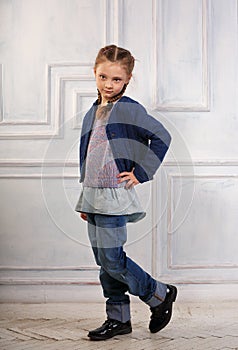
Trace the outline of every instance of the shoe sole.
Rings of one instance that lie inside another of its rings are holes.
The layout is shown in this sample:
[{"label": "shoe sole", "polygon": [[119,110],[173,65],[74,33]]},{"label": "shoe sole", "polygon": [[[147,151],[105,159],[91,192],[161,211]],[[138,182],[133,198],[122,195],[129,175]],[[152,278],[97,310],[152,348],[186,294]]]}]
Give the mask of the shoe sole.
[{"label": "shoe sole", "polygon": [[128,334],[132,332],[132,329],[126,329],[124,330],[118,331],[118,332],[113,334],[112,336],[108,337],[109,336],[105,337],[96,335],[89,335],[87,336],[91,339],[89,340],[98,341],[110,339],[114,337],[119,335],[123,335]]}]

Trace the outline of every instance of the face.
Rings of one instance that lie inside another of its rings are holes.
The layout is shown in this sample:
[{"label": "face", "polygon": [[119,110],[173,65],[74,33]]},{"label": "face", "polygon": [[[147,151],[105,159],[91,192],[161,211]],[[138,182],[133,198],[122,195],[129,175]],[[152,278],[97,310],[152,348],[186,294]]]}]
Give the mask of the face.
[{"label": "face", "polygon": [[122,90],[123,86],[129,82],[130,78],[127,73],[124,67],[117,62],[111,62],[107,60],[99,64],[98,64],[94,72],[95,72],[96,83],[97,87],[101,94],[102,98],[102,104],[104,104],[113,97],[118,94]]}]

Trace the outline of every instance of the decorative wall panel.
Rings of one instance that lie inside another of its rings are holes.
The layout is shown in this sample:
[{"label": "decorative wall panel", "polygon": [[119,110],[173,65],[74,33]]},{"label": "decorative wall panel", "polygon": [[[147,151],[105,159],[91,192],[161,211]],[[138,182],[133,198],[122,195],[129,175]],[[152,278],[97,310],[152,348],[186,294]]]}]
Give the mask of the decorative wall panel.
[{"label": "decorative wall panel", "polygon": [[194,165],[195,169],[195,176],[177,174],[173,170],[169,170],[168,204],[167,229],[165,225],[160,226],[161,245],[158,249],[158,253],[163,257],[158,268],[162,276],[167,279],[174,278],[177,282],[188,283],[208,283],[222,283],[222,280],[233,282],[238,276],[238,263],[236,249],[238,243],[236,231],[237,231],[237,216],[238,204],[237,200],[238,184],[237,166],[221,165],[217,163],[212,166],[203,164],[199,165]]},{"label": "decorative wall panel", "polygon": [[209,10],[209,1],[203,0],[196,0],[192,1],[186,0],[175,1],[171,0],[165,1],[154,1],[155,23],[155,43],[154,47],[155,53],[157,70],[155,76],[155,106],[160,110],[187,111],[209,111],[209,88],[208,40],[209,28],[208,24]]},{"label": "decorative wall panel", "polygon": [[89,58],[94,59],[98,47],[104,46],[108,31],[111,31],[111,25],[108,21],[110,17],[111,6],[108,0],[94,1],[72,0],[69,7],[68,2],[64,0],[60,2],[53,0],[49,2],[39,1],[23,1],[5,2],[1,3],[0,21],[3,25],[0,36],[3,49],[1,56],[0,83],[0,138],[7,139],[45,139],[57,135],[59,131],[59,112],[53,110],[59,106],[51,106],[51,101],[54,97],[55,87],[49,84],[53,67],[67,65],[69,74],[70,66],[88,62]]},{"label": "decorative wall panel", "polygon": [[237,36],[238,0],[232,0],[44,0],[15,0],[0,2],[0,230],[0,293],[3,300],[38,301],[40,291],[44,301],[67,295],[64,300],[85,300],[98,290],[98,270],[88,243],[86,226],[74,209],[81,187],[78,181],[78,146],[82,118],[97,96],[92,65],[98,49],[104,45],[114,43],[129,49],[136,59],[134,72],[126,94],[141,102],[151,114],[165,125],[172,135],[172,143],[163,165],[152,182],[136,187],[147,215],[143,221],[128,226],[127,253],[156,278],[173,283],[200,284],[206,295],[212,283],[228,284],[238,282],[236,219],[238,191],[238,145],[237,141],[238,124],[237,67],[238,55]]}]

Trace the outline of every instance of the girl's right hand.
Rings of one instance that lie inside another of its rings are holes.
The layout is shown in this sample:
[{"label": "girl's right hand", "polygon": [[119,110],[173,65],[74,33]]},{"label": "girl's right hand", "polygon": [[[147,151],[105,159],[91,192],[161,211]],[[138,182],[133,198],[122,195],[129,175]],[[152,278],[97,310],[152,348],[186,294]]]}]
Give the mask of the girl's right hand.
[{"label": "girl's right hand", "polygon": [[118,183],[122,183],[122,182],[126,181],[125,189],[130,189],[136,185],[140,184],[139,183],[139,182],[135,176],[134,173],[134,167],[133,170],[130,172],[126,172],[126,171],[121,173],[117,175],[117,178],[119,178]]},{"label": "girl's right hand", "polygon": [[81,213],[80,216],[84,221],[87,221],[87,214],[83,213]]}]

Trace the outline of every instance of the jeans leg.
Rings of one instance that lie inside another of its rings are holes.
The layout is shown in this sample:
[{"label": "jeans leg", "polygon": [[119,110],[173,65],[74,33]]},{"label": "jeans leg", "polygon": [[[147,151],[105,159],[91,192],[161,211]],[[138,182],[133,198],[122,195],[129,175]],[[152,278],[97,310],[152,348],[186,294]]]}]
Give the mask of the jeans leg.
[{"label": "jeans leg", "polygon": [[104,297],[107,298],[106,305],[106,313],[108,318],[117,320],[121,322],[127,322],[130,318],[130,301],[129,296],[125,294],[128,290],[128,288],[126,284],[115,279],[107,273],[101,265],[99,254],[99,249],[96,245],[100,245],[97,239],[96,228],[96,224],[94,218],[94,214],[88,214],[88,229],[89,237],[94,255],[97,265],[101,266],[100,272],[99,276],[103,292]]},{"label": "jeans leg", "polygon": [[138,296],[141,300],[149,305],[149,306],[154,307],[160,304],[164,299],[166,295],[167,287],[166,285],[154,279],[137,264],[133,260],[126,256],[126,254],[123,250],[123,247],[116,248],[99,248],[98,251],[99,259],[104,270],[106,270],[109,275],[115,279],[127,285],[129,293],[133,295]]},{"label": "jeans leg", "polygon": [[130,301],[129,296],[125,294],[128,290],[127,285],[117,280],[112,277],[101,267],[100,276],[100,280],[103,290],[104,297],[108,298],[106,302],[106,311],[108,318],[118,320],[123,323],[129,321],[131,317],[130,314]]},{"label": "jeans leg", "polygon": [[94,218],[96,225],[97,244],[98,254],[98,258],[103,269],[114,279],[127,285],[129,293],[140,297],[140,299],[152,307],[159,305],[164,299],[166,295],[167,287],[166,285],[154,279],[138,265],[126,255],[123,249],[123,246],[126,241],[127,234],[126,229],[126,219],[124,216],[112,217],[114,216],[95,215]]}]

